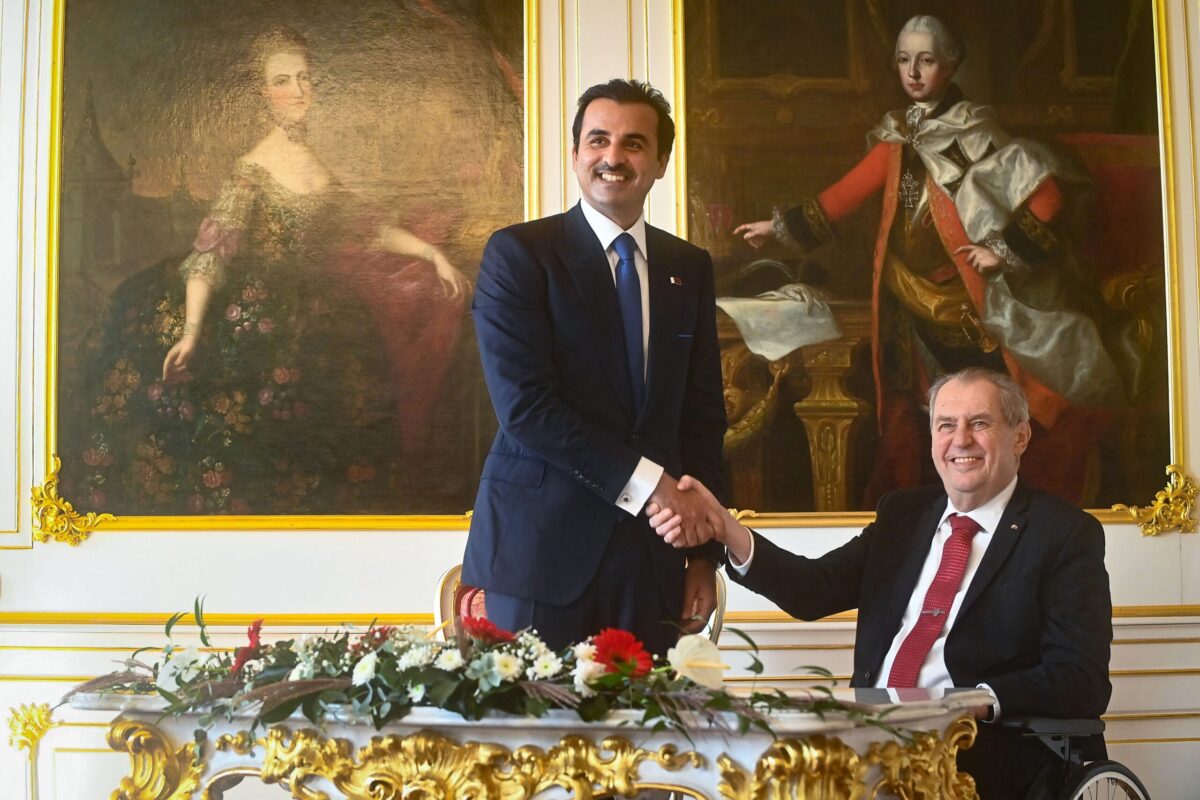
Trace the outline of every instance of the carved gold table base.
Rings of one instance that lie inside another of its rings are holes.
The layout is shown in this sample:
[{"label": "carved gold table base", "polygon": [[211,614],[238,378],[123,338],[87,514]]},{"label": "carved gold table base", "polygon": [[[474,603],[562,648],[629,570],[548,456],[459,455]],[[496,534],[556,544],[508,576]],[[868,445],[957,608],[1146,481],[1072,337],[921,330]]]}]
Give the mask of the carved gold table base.
[{"label": "carved gold table base", "polygon": [[[837,737],[820,734],[797,738],[756,737],[767,745],[749,770],[723,751],[711,758],[693,750],[681,750],[674,742],[651,746],[651,735],[642,731],[606,736],[597,744],[584,734],[568,733],[546,748],[527,744],[513,749],[501,744],[459,740],[432,730],[375,736],[357,749],[346,739],[323,736],[315,730],[275,726],[257,739],[245,731],[222,734],[211,740],[176,744],[163,729],[143,719],[120,717],[111,725],[107,739],[112,749],[129,754],[132,770],[112,795],[115,800],[220,800],[224,790],[246,776],[287,787],[296,800],[324,800],[332,790],[354,800],[398,800],[402,798],[495,798],[499,800],[525,799],[556,787],[584,800],[598,793],[631,798],[644,788],[670,787],[694,797],[717,797],[699,788],[712,761],[720,774],[709,779],[719,795],[729,800],[842,799],[896,796],[921,800],[976,797],[972,778],[956,771],[955,754],[973,743],[977,727],[970,717],[955,718],[942,732],[918,732],[909,742],[887,737],[858,750]],[[642,781],[641,768],[648,767],[667,780]],[[696,738],[712,742],[713,731]]]}]

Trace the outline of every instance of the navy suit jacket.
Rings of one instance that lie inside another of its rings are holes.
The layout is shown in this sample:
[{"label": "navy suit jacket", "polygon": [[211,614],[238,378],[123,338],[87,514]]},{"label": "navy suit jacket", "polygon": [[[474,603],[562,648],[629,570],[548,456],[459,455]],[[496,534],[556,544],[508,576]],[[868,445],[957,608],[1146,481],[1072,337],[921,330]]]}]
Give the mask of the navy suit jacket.
[{"label": "navy suit jacket", "polygon": [[[1095,518],[1050,495],[1017,484],[945,641],[944,657],[955,686],[972,687],[985,682],[995,691],[1003,715],[1096,718],[1106,709],[1111,692],[1108,670],[1112,633],[1109,583],[1104,564],[1104,531]],[[766,596],[796,618],[813,619],[856,608],[858,614],[852,686],[874,686],[917,581],[948,499],[940,486],[892,492],[881,499],[875,521],[853,540],[821,557],[812,560],[785,551],[755,533],[753,563],[744,578],[729,570],[731,578]]]},{"label": "navy suit jacket", "polygon": [[[646,235],[650,310],[645,401],[639,414],[634,415],[617,294],[607,256],[578,205],[567,212],[496,231],[485,250],[472,305],[484,373],[500,427],[484,465],[464,559],[464,583],[558,606],[577,601],[594,575],[617,524],[640,524],[654,541],[655,566],[664,598],[678,606],[681,599],[685,553],[661,543],[642,515],[636,520],[614,503],[643,455],[676,477],[688,472],[714,487],[723,487],[721,457],[726,421],[716,328],[712,265],[707,252],[647,224]],[[724,552],[712,543],[701,552],[719,563]]]}]

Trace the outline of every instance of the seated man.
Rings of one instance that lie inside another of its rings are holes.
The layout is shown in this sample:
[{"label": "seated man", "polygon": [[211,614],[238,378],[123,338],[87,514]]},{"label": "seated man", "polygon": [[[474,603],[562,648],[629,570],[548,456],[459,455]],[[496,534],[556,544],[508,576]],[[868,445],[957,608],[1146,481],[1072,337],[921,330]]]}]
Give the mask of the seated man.
[{"label": "seated man", "polygon": [[[895,491],[881,498],[874,523],[846,544],[814,560],[789,553],[731,519],[698,481],[686,476],[678,487],[710,497],[710,516],[728,553],[730,578],[769,598],[797,618],[811,620],[851,609],[859,609],[852,686],[883,687],[981,687],[990,690],[996,702],[981,713],[987,723],[1003,714],[1079,718],[1097,718],[1106,708],[1111,692],[1108,670],[1112,629],[1109,584],[1104,564],[1104,531],[1095,518],[1051,496],[1025,487],[1016,475],[1030,436],[1028,403],[1009,376],[975,367],[938,379],[930,391],[933,460],[944,486]],[[1056,759],[1045,746],[984,723],[973,748],[960,754],[959,767],[974,776],[983,800],[1026,797],[1045,780],[1038,773]],[[669,509],[652,509],[655,530],[674,546],[692,546]]]}]

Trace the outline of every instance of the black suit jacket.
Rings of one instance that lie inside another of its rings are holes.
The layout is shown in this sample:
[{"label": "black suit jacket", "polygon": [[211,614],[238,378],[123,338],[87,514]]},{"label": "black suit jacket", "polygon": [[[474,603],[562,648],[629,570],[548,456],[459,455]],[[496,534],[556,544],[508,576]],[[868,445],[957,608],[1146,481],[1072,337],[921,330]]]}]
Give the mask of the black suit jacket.
[{"label": "black suit jacket", "polygon": [[[972,687],[984,682],[994,690],[1004,715],[1034,715],[1069,718],[1097,717],[1106,709],[1111,692],[1108,669],[1112,633],[1109,583],[1104,564],[1104,531],[1095,518],[1049,495],[1029,489],[1019,482],[970,586],[945,644],[944,658],[956,686]],[[852,686],[874,686],[913,591],[948,499],[940,487],[893,491],[880,500],[875,521],[853,540],[815,560],[788,553],[755,533],[755,556],[744,578],[729,570],[731,578],[766,596],[797,618],[810,620],[857,607],[858,616]]]},{"label": "black suit jacket", "polygon": [[[618,301],[608,258],[578,205],[569,212],[509,227],[494,234],[484,253],[472,310],[485,376],[500,428],[485,462],[464,557],[463,582],[556,606],[577,600],[594,575],[615,527],[634,519],[614,504],[642,456],[657,462],[675,477],[688,473],[722,486],[721,450],[726,423],[716,330],[712,266],[707,252],[651,226],[646,227],[650,317],[645,402],[640,414],[634,416]],[[665,598],[682,599],[683,553],[661,543],[641,515],[639,522],[654,541],[655,566]],[[703,551],[718,563],[724,554],[718,546]]]}]

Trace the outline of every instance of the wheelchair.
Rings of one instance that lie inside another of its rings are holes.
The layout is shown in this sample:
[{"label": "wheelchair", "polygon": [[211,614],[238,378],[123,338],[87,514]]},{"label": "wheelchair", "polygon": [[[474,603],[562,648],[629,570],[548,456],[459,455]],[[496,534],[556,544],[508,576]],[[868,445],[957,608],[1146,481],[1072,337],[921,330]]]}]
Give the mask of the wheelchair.
[{"label": "wheelchair", "polygon": [[1105,725],[1102,720],[1064,719],[1029,717],[1001,718],[1000,725],[1022,736],[1036,738],[1060,758],[1058,793],[1053,796],[1058,800],[1149,800],[1150,796],[1141,781],[1124,765],[1108,759],[1103,736]]}]

